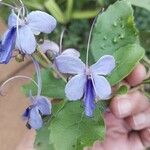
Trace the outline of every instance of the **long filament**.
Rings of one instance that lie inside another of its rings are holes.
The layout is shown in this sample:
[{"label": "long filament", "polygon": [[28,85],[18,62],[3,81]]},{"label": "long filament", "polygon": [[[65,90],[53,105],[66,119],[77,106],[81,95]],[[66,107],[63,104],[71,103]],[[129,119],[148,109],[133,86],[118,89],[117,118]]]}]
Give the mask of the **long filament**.
[{"label": "long filament", "polygon": [[22,78],[30,80],[39,88],[37,83],[30,77],[21,75],[17,75],[17,76],[12,77],[5,81],[0,87],[0,94],[3,95],[2,92],[2,90],[6,84],[15,79]]},{"label": "long filament", "polygon": [[20,4],[21,4],[21,8],[23,13],[22,12],[24,18],[25,14],[25,7],[22,1],[23,0],[19,0]]},{"label": "long filament", "polygon": [[42,87],[42,83],[41,74],[40,67],[37,61],[31,57],[34,65],[35,67],[36,72],[37,76],[38,89],[37,96],[40,96],[41,95]]},{"label": "long filament", "polygon": [[88,62],[89,54],[90,44],[92,32],[96,21],[96,18],[95,18],[92,24],[89,35],[87,47],[86,60],[86,66],[88,66]]},{"label": "long filament", "polygon": [[60,44],[59,53],[60,55],[62,51],[62,47],[63,39],[66,28],[63,28],[62,33],[61,31],[60,41],[59,46]]},{"label": "long filament", "polygon": [[0,1],[0,5],[1,4],[5,6],[10,7],[12,9],[17,9],[17,8],[7,3],[3,2]]}]

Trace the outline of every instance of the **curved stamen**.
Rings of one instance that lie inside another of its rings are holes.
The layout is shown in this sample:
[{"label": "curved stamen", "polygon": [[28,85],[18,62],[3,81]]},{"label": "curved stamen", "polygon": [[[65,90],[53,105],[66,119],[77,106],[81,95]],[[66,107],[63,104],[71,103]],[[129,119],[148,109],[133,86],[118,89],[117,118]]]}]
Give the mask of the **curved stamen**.
[{"label": "curved stamen", "polygon": [[37,61],[35,60],[31,57],[34,64],[37,76],[38,89],[37,96],[40,96],[41,95],[42,87],[42,83],[41,74],[40,67]]},{"label": "curved stamen", "polygon": [[59,54],[61,54],[62,50],[62,47],[63,39],[66,28],[63,28],[62,32],[61,33],[59,46],[60,46],[59,50]]},{"label": "curved stamen", "polygon": [[87,47],[86,60],[86,66],[88,66],[88,62],[89,52],[90,44],[92,33],[96,20],[96,18],[95,18],[92,24],[89,35]]},{"label": "curved stamen", "polygon": [[22,78],[31,80],[35,85],[39,88],[37,83],[30,77],[21,75],[17,75],[17,76],[12,77],[5,81],[0,87],[0,95],[4,95],[2,94],[2,90],[7,83],[15,79]]},{"label": "curved stamen", "polygon": [[21,1],[23,0],[17,0],[20,2],[22,11],[23,17],[25,16],[25,7],[23,2]]},{"label": "curved stamen", "polygon": [[16,10],[17,8],[7,3],[0,1],[0,5],[1,4],[10,8]]}]

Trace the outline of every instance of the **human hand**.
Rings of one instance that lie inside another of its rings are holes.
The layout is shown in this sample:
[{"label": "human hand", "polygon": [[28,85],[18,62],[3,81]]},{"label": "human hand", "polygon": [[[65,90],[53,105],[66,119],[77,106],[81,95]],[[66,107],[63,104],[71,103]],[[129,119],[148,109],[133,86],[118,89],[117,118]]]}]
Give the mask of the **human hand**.
[{"label": "human hand", "polygon": [[[97,141],[94,143],[93,147],[89,148],[84,148],[87,150],[144,150],[145,148],[150,146],[150,103],[148,102],[148,98],[146,97],[141,93],[137,91],[133,92],[126,95],[115,97],[112,101],[110,105],[110,112],[106,112],[105,115],[105,120],[107,132],[106,133],[106,137],[104,141],[103,142]],[[145,78],[146,74],[145,68],[140,64],[139,64],[126,80],[131,86],[133,86],[139,84]]]}]

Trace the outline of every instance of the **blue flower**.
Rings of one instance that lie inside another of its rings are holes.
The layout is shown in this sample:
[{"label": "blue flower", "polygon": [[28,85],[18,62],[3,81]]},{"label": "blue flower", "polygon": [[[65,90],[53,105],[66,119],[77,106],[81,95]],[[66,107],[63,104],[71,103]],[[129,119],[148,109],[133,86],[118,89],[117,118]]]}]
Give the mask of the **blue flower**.
[{"label": "blue flower", "polygon": [[90,117],[92,117],[94,109],[95,109],[95,99],[100,99],[104,100],[109,98],[111,94],[111,87],[105,76],[111,73],[111,72],[115,67],[115,60],[113,56],[109,55],[105,55],[100,58],[96,63],[89,67],[84,64],[79,58],[62,55],[56,57],[56,63],[59,71],[63,73],[71,74],[75,75],[70,79],[65,88],[65,92],[68,99],[73,101],[81,99],[84,96],[85,114]]},{"label": "blue flower", "polygon": [[68,48],[64,50],[61,52],[60,49],[59,45],[56,43],[52,41],[46,40],[45,39],[43,43],[39,45],[40,50],[44,52],[45,54],[50,53],[52,56],[54,60],[57,56],[61,55],[65,55],[75,57],[80,57],[80,54],[76,49],[72,48]]},{"label": "blue flower", "polygon": [[40,11],[33,11],[26,16],[21,16],[19,13],[19,18],[12,10],[12,12],[9,17],[8,22],[8,29],[4,35],[2,44],[2,48],[0,52],[0,63],[8,63],[11,57],[12,51],[15,47],[19,49],[21,51],[26,54],[32,54],[35,50],[37,45],[36,40],[34,35],[37,35],[41,33],[41,32],[46,33],[51,33],[54,29],[56,26],[56,22],[55,18],[48,14],[44,12]]},{"label": "blue flower", "polygon": [[32,105],[28,107],[25,111],[23,115],[24,118],[25,116],[25,120],[26,118],[28,123],[32,128],[37,129],[41,128],[43,124],[42,117],[44,115],[50,115],[51,113],[51,106],[52,108],[50,101],[48,100],[49,99],[43,96],[36,96],[38,97],[33,98],[35,99],[31,98],[32,102]]}]

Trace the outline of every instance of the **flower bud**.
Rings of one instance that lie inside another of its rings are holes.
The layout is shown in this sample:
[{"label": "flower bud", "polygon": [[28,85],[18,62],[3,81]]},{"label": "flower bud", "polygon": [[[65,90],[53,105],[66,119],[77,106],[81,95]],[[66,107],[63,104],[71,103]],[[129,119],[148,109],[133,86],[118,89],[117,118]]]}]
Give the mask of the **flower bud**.
[{"label": "flower bud", "polygon": [[23,54],[19,54],[15,56],[15,60],[18,62],[23,62],[24,60],[24,55]]}]

